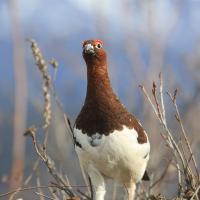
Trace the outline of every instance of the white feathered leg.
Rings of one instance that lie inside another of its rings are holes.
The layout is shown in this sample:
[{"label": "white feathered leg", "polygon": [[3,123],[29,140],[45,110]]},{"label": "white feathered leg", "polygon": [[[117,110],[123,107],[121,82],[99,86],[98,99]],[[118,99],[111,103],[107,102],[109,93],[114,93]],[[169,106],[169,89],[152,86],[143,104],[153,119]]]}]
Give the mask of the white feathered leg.
[{"label": "white feathered leg", "polygon": [[104,200],[105,192],[106,194],[105,185],[104,178],[100,173],[94,166],[90,165],[87,170],[89,176],[91,180],[93,192],[94,192],[93,197],[94,195],[94,200]]},{"label": "white feathered leg", "polygon": [[130,183],[132,184],[127,187],[126,188],[126,194],[124,200],[134,200],[135,195],[135,191],[136,187],[135,183]]}]

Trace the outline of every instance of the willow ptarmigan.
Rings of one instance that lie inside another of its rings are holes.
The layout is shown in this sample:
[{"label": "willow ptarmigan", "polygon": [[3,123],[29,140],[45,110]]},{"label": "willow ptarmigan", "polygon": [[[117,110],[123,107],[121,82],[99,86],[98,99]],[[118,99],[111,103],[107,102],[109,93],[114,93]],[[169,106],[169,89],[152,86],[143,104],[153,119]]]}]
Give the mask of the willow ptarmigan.
[{"label": "willow ptarmigan", "polygon": [[105,187],[105,179],[110,178],[122,184],[126,187],[127,194],[125,196],[125,200],[133,200],[134,198],[136,183],[146,176],[146,167],[149,159],[150,147],[147,135],[139,121],[131,114],[126,109],[120,102],[113,90],[109,79],[108,72],[107,56],[100,40],[88,40],[83,42],[83,57],[87,66],[87,92],[84,104],[76,120],[74,128],[74,136],[76,145],[76,149],[81,164],[86,173],[89,177],[91,181],[94,193],[94,200],[103,200],[106,192]]}]

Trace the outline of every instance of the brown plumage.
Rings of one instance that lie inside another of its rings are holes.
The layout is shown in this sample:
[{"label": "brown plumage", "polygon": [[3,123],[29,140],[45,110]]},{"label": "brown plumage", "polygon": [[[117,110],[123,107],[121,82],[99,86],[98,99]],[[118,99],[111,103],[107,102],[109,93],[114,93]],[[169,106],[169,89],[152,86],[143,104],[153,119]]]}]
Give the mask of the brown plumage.
[{"label": "brown plumage", "polygon": [[[124,125],[130,129],[134,128],[138,134],[138,143],[147,143],[147,138],[143,128],[135,117],[127,111],[125,107],[121,104],[111,87],[111,84],[109,79],[108,72],[107,58],[106,53],[102,47],[100,48],[96,48],[93,56],[84,51],[83,52],[83,56],[87,65],[87,92],[85,102],[83,107],[76,120],[76,127],[86,134],[90,136],[96,133],[107,135],[111,133],[115,130],[122,130]],[[83,46],[87,44],[91,44],[94,46],[102,45],[99,40],[89,40],[84,42]]]}]

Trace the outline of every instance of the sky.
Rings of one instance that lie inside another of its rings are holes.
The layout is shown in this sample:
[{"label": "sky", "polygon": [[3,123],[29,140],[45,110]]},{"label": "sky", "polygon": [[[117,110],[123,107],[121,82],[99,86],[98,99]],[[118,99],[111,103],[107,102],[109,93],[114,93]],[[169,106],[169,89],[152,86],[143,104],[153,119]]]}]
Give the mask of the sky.
[{"label": "sky", "polygon": [[[174,1],[174,3],[168,0],[162,1],[163,0],[149,1],[140,1],[144,3],[139,3],[139,1],[133,1],[133,3],[129,3],[129,1],[125,1],[113,0],[108,1],[102,0],[100,5],[98,1],[86,0],[65,0],[59,1],[51,0],[47,1],[31,0],[28,1],[24,0],[16,0],[18,13],[25,28],[31,26],[44,25],[51,34],[67,36],[67,32],[66,27],[70,26],[70,30],[81,30],[84,26],[88,27],[92,21],[99,13],[110,21],[111,21],[113,26],[117,26],[121,28],[127,28],[127,22],[133,25],[130,27],[137,31],[148,32],[148,26],[149,17],[148,12],[152,12],[151,9],[153,9],[153,22],[154,30],[156,33],[161,35],[167,32],[173,24],[173,21],[177,14],[177,10],[181,8],[185,9],[183,18],[188,17],[190,27],[194,33],[198,35],[200,31],[198,25],[200,21],[200,16],[199,12],[200,4],[200,0],[194,0]],[[1,23],[3,28],[1,32],[1,38],[8,36],[8,32],[10,31],[9,21],[8,4],[6,0],[1,0],[0,5],[0,15]],[[127,6],[128,18],[124,19],[123,8]],[[81,17],[85,15],[85,19]]]},{"label": "sky", "polygon": [[[193,87],[192,77],[188,77],[189,86],[184,85],[184,80],[187,76],[188,72],[182,57],[186,55],[193,55],[197,44],[200,38],[200,0],[178,0],[174,1],[168,0],[159,0],[151,1],[147,0],[139,1],[102,0],[101,2],[92,0],[63,0],[59,1],[53,0],[44,1],[36,0],[16,0],[16,5],[15,10],[19,17],[21,25],[21,31],[24,44],[26,62],[28,70],[33,63],[32,56],[26,38],[34,38],[38,42],[47,59],[49,59],[53,56],[57,58],[62,67],[58,73],[58,88],[62,88],[67,84],[73,86],[77,94],[81,93],[81,101],[84,97],[85,81],[84,73],[85,69],[79,67],[84,65],[81,55],[81,42],[86,39],[93,38],[99,38],[105,41],[105,47],[108,51],[110,63],[111,78],[116,89],[124,99],[123,91],[129,82],[131,70],[130,65],[132,64],[130,60],[127,56],[126,42],[127,38],[131,38],[130,45],[133,38],[145,65],[143,71],[148,68],[150,60],[152,46],[158,43],[165,45],[163,62],[167,65],[172,65],[178,84],[183,85],[186,89],[186,93],[190,95],[191,87]],[[11,33],[12,29],[10,17],[10,8],[7,0],[0,0],[0,24],[1,28],[0,35],[0,54],[2,58],[0,61],[0,73],[2,77],[0,80],[2,93],[13,93],[14,89],[13,67],[12,58],[13,54]],[[124,73],[123,82],[119,82],[119,75],[123,75],[121,72]],[[133,78],[140,80],[142,75]],[[5,91],[3,85],[7,85],[8,89]],[[124,72],[124,66],[126,67],[126,71]],[[72,95],[71,99],[76,98]],[[64,83],[65,79],[69,80]],[[74,86],[76,81],[77,86]]]}]

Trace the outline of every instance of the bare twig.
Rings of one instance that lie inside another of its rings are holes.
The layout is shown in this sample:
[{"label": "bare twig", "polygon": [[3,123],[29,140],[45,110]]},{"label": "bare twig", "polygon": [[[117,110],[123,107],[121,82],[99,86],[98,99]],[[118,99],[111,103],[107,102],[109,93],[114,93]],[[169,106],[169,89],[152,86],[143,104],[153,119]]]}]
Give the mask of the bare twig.
[{"label": "bare twig", "polygon": [[[157,97],[156,92],[156,85],[154,81],[153,80],[153,85],[152,92],[156,106],[157,114],[159,119],[160,118],[162,121],[163,117],[162,119],[163,116],[161,114],[160,108]],[[162,97],[162,92],[161,95]]]},{"label": "bare twig", "polygon": [[38,168],[40,159],[38,158],[35,162],[33,166],[32,173],[26,178],[24,182],[24,186],[27,185],[28,185],[28,184],[31,180],[33,176],[33,175],[37,169]]},{"label": "bare twig", "polygon": [[63,119],[64,119],[65,126],[67,133],[70,133],[71,138],[74,144],[73,129],[74,128],[72,128],[70,120],[64,111],[64,110],[63,106],[58,97],[54,88],[52,87],[51,86],[51,90],[54,98],[58,107],[63,115]]},{"label": "bare twig", "polygon": [[59,200],[58,195],[57,197],[56,192],[58,191],[53,188],[48,188],[51,194],[54,198],[55,200]]},{"label": "bare twig", "polygon": [[172,160],[170,160],[164,170],[160,177],[150,185],[150,189],[152,189],[154,187],[163,180],[164,177],[166,176],[167,172]]},{"label": "bare twig", "polygon": [[[6,193],[0,194],[0,198],[11,195],[12,194],[16,192],[21,192],[29,190],[33,190],[38,189],[38,186],[34,186],[32,187],[26,187],[14,190],[10,191]],[[48,186],[40,186],[40,188],[51,188],[49,187],[53,188],[56,188],[56,186],[52,186],[54,185],[50,186],[52,185]]]},{"label": "bare twig", "polygon": [[79,194],[80,193],[85,199],[89,200],[93,200],[92,196],[91,198],[79,189],[77,190]]},{"label": "bare twig", "polygon": [[[176,100],[176,96],[177,92],[175,92],[174,95],[173,99],[173,103],[175,107],[177,116],[178,117],[178,121],[180,125],[183,135],[183,136],[185,140],[185,142],[188,148],[189,152],[191,156],[191,158],[193,162],[195,168],[196,174],[198,178],[198,184],[200,180],[200,178],[197,165],[196,160],[192,151],[191,146],[187,137],[187,135],[183,125],[182,120],[180,116],[180,115],[177,104]],[[175,91],[177,91],[176,89]]]},{"label": "bare twig", "polygon": [[160,87],[160,97],[161,103],[162,115],[161,113],[163,120],[163,121],[166,125],[166,118],[165,109],[163,108],[165,108],[164,104],[163,91],[163,84],[162,73],[159,73]]},{"label": "bare twig", "polygon": [[[165,124],[166,119],[163,119],[159,113],[158,114],[158,109],[156,107],[153,103],[148,94],[145,88],[143,87],[145,86],[140,86],[141,89],[147,99],[152,107],[154,111],[154,112],[158,118],[159,120],[159,121],[166,131],[167,135],[167,137],[165,141],[168,143],[169,147],[173,150],[175,148],[176,150],[176,151],[175,151],[172,151],[177,159],[178,159],[178,155],[179,156],[182,162],[182,165],[185,166],[185,163],[184,158],[183,158],[179,148],[178,147],[169,129],[168,128],[166,122]],[[163,112],[165,112],[165,107],[162,108]],[[154,101],[156,99],[158,98],[156,97],[154,97]],[[154,90],[153,92],[153,96],[155,94]],[[162,96],[163,94],[164,93],[159,94]],[[159,107],[159,104],[156,105]],[[178,153],[177,155],[176,152],[177,151]],[[156,100],[157,102],[158,104],[158,101]],[[164,104],[165,103],[161,104],[164,105]]]},{"label": "bare twig", "polygon": [[39,160],[40,162],[39,157],[34,164],[32,171],[33,170],[29,176],[25,179],[23,186],[19,187],[16,192],[13,193],[9,198],[9,200],[13,200],[16,195],[17,195],[20,190],[21,189],[27,185],[28,185],[32,178],[34,173],[36,170],[39,164]]},{"label": "bare twig", "polygon": [[144,86],[143,85],[139,85],[139,87],[142,91],[149,102],[151,106],[152,107],[154,112],[156,115],[157,116],[158,115],[157,112],[156,108],[148,94]]},{"label": "bare twig", "polygon": [[53,161],[46,153],[42,148],[38,147],[38,145],[36,141],[36,133],[37,129],[34,127],[28,128],[24,135],[26,136],[30,136],[32,138],[33,144],[37,154],[43,162],[44,162],[48,169],[50,174],[53,176],[57,183],[62,184],[60,185],[66,188],[64,191],[71,197],[73,197],[75,196],[72,191],[68,188],[66,187],[68,187],[65,181],[62,177],[58,172],[56,169]]},{"label": "bare twig", "polygon": [[54,70],[54,74],[53,83],[52,82],[50,88],[52,95],[53,93],[53,96],[55,100],[56,104],[60,110],[60,111],[63,115],[63,117],[65,125],[67,132],[68,133],[70,133],[71,137],[71,138],[74,144],[73,129],[71,125],[70,119],[69,118],[65,112],[62,104],[58,97],[57,92],[56,94],[55,84],[56,76],[58,67],[58,63],[56,59],[54,58],[52,58],[50,62],[50,63],[52,66]]},{"label": "bare twig", "polygon": [[[183,125],[178,108],[176,100],[177,93],[177,89],[175,90],[173,96],[171,93],[167,92],[167,93],[171,100],[175,108],[176,113],[175,116],[175,117],[181,128],[182,134],[185,141],[185,143],[187,147],[195,168],[197,179],[197,183],[199,183],[199,174],[195,158],[190,145],[189,141],[187,137],[187,135],[183,126]],[[187,175],[190,180],[190,182],[192,182],[194,177],[192,170],[190,166],[187,162],[188,158],[187,160],[186,156],[187,155],[183,156],[186,160],[186,166],[184,167],[187,171]],[[184,151],[184,147],[182,153],[185,154]]]},{"label": "bare twig", "polygon": [[55,200],[55,198],[53,198],[43,194],[44,193],[34,192],[36,194],[44,199],[44,197],[48,199]]},{"label": "bare twig", "polygon": [[[185,186],[188,190],[190,187],[192,191],[198,184],[196,184],[199,183],[199,174],[196,161],[193,153],[182,122],[176,101],[177,93],[177,88],[172,96],[170,93],[167,93],[170,97],[173,104],[175,108],[175,115],[177,120],[180,125],[182,133],[184,140],[184,142],[181,136],[180,141],[176,142],[168,126],[166,119],[166,114],[163,95],[163,82],[161,72],[159,75],[160,83],[160,87],[159,91],[160,95],[160,101],[158,101],[156,90],[157,87],[154,81],[153,84],[152,93],[154,98],[154,102],[152,102],[152,101],[144,87],[145,86],[140,86],[141,89],[147,99],[152,107],[155,114],[164,129],[166,133],[167,134],[164,134],[160,133],[169,148],[171,149],[175,159],[175,165],[177,169],[178,177],[178,182],[179,186],[178,195],[180,198],[183,194],[183,190]],[[191,159],[193,162],[193,164],[195,168],[196,174],[198,176],[195,177],[192,169],[190,165],[190,164]],[[186,144],[187,148],[187,149],[184,148],[184,144]],[[196,181],[195,180],[196,177],[198,177]],[[189,153],[189,157],[188,159],[188,155]]]},{"label": "bare twig", "polygon": [[199,198],[198,194],[200,190],[200,184],[195,191],[193,195],[190,200],[193,200],[196,196],[197,200],[199,200]]},{"label": "bare twig", "polygon": [[[38,193],[43,194],[43,192],[41,188],[39,187],[41,186],[39,177],[37,177],[36,181],[38,188]],[[40,200],[44,200],[44,196],[41,195],[40,198]]]}]

